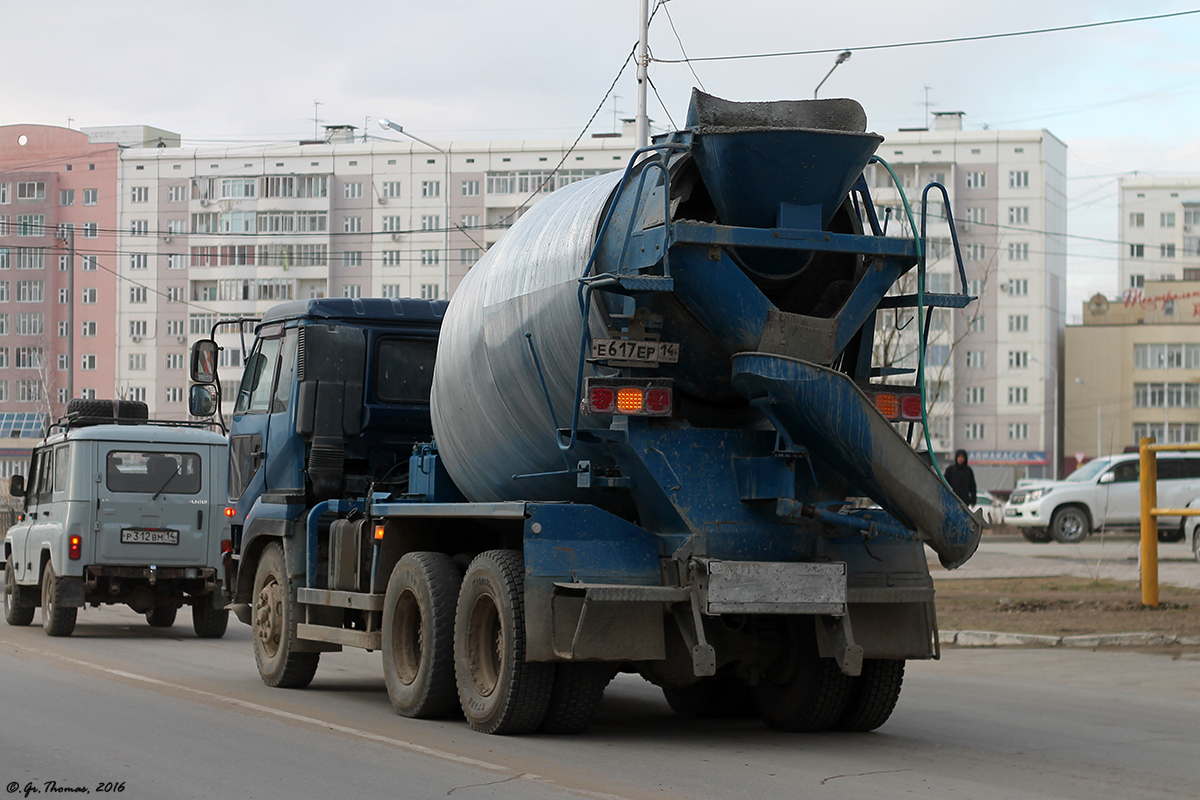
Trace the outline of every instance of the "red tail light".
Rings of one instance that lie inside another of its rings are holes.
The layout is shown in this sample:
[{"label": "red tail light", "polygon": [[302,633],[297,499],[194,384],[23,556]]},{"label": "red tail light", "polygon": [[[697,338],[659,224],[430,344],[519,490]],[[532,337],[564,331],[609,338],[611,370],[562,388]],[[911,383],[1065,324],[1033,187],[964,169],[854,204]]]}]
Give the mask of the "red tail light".
[{"label": "red tail light", "polygon": [[658,388],[651,388],[646,392],[645,405],[646,409],[652,414],[669,414],[672,409],[672,394],[670,390]]},{"label": "red tail light", "polygon": [[922,410],[921,399],[919,395],[905,395],[901,397],[900,406],[900,414],[903,419],[908,420],[919,421],[922,417]]},{"label": "red tail light", "polygon": [[221,541],[221,554],[224,556],[232,553],[233,549],[233,545],[232,540],[226,539]]},{"label": "red tail light", "polygon": [[77,535],[69,536],[69,544],[68,557],[72,560],[77,560],[81,558],[81,537]]},{"label": "red tail light", "polygon": [[233,507],[225,507],[224,511],[224,515],[228,518],[233,518],[236,514],[236,509]]},{"label": "red tail light", "polygon": [[589,402],[589,412],[595,414],[607,414],[612,413],[616,402],[616,391],[610,387],[591,387],[588,394]]}]

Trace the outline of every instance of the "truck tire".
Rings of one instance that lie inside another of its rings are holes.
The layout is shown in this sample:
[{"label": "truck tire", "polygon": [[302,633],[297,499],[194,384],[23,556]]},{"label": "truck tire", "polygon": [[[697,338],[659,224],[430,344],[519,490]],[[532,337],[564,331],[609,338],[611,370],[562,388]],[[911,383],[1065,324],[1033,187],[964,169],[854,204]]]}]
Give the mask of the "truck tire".
[{"label": "truck tire", "polygon": [[614,675],[614,668],[607,663],[593,662],[559,663],[554,665],[554,682],[548,709],[539,730],[549,734],[575,734],[586,730],[597,712],[605,690]]},{"label": "truck tire", "polygon": [[1176,543],[1184,541],[1186,535],[1182,522],[1177,528],[1159,528],[1157,532],[1158,541],[1164,543]]},{"label": "truck tire", "polygon": [[18,607],[18,596],[19,590],[16,583],[14,562],[11,555],[6,559],[4,589],[4,610],[6,624],[13,626],[28,626],[32,621],[34,614],[34,608]]},{"label": "truck tire", "polygon": [[119,420],[130,421],[144,421],[148,419],[148,407],[145,402],[129,400],[94,400],[75,398],[69,401],[66,412],[71,424],[78,427],[115,422]]},{"label": "truck tire", "polygon": [[1079,506],[1071,505],[1058,508],[1053,514],[1049,528],[1052,538],[1059,543],[1076,543],[1084,541],[1092,529],[1091,520],[1087,510]]},{"label": "truck tire", "polygon": [[255,660],[262,679],[268,686],[283,688],[303,688],[312,681],[319,662],[320,652],[294,652],[299,611],[295,588],[287,573],[282,546],[279,542],[271,542],[262,552],[255,575],[253,587],[252,625]]},{"label": "truck tire", "polygon": [[42,625],[46,634],[53,637],[66,637],[73,633],[76,623],[78,609],[74,607],[66,607],[61,604],[64,592],[64,585],[56,576],[51,562],[47,561],[43,573],[41,592]]},{"label": "truck tire", "polygon": [[550,703],[554,679],[554,664],[526,662],[523,579],[524,569],[521,553],[511,550],[492,550],[481,553],[473,560],[464,577],[456,609],[454,636],[455,671],[460,703],[467,721],[474,730],[491,734],[520,734],[535,731],[542,723]]},{"label": "truck tire", "polygon": [[735,677],[719,675],[701,678],[690,686],[679,688],[663,687],[663,694],[668,704],[675,713],[686,718],[733,719],[756,715],[750,696],[749,688]]},{"label": "truck tire", "polygon": [[199,639],[218,639],[223,637],[227,630],[229,611],[225,608],[218,608],[213,605],[211,595],[205,595],[194,599],[192,607],[192,619],[194,632]]},{"label": "truck tire", "polygon": [[845,709],[835,725],[836,730],[852,732],[865,732],[875,730],[886,722],[894,710],[900,694],[906,661],[886,659],[867,659],[863,662],[861,675],[852,679],[851,693]]},{"label": "truck tire", "polygon": [[772,729],[795,732],[818,732],[830,729],[841,717],[846,707],[852,686],[852,679],[841,671],[834,659],[819,656],[811,620],[798,621],[792,618],[789,623],[791,641],[785,652],[768,667],[759,683],[752,690],[753,701],[761,719]]},{"label": "truck tire", "polygon": [[146,620],[151,627],[162,628],[169,628],[173,626],[178,612],[178,606],[168,605],[156,606],[150,611],[145,613]]},{"label": "truck tire", "polygon": [[1021,535],[1028,541],[1032,543],[1048,543],[1052,541],[1052,536],[1046,528],[1035,527],[1037,528],[1021,528]]},{"label": "truck tire", "polygon": [[434,718],[448,716],[459,709],[454,660],[454,629],[455,611],[463,574],[447,555],[434,552],[411,552],[396,563],[388,582],[384,601],[382,627],[382,650],[384,678],[390,700],[398,714],[413,718]]}]

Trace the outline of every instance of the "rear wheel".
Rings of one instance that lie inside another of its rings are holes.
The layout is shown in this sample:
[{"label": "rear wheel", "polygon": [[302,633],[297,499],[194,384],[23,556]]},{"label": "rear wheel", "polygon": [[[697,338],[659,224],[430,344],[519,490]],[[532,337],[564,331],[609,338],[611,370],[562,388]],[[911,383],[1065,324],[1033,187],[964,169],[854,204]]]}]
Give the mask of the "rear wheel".
[{"label": "rear wheel", "polygon": [[524,569],[520,552],[508,550],[492,550],[480,554],[473,560],[464,577],[456,611],[454,633],[455,671],[460,702],[467,721],[477,731],[496,734],[520,734],[535,731],[543,721],[550,703],[555,674],[554,664],[526,662],[523,583]]},{"label": "rear wheel", "polygon": [[895,708],[902,687],[905,665],[904,660],[867,659],[863,662],[861,675],[852,679],[853,686],[844,711],[835,726],[839,731],[864,732],[874,730],[886,722]]},{"label": "rear wheel", "polygon": [[554,681],[549,706],[539,731],[552,734],[572,734],[582,732],[589,726],[599,707],[604,692],[615,672],[608,663],[582,662],[578,663],[558,663],[554,665]]},{"label": "rear wheel", "polygon": [[1184,541],[1185,537],[1185,531],[1182,523],[1176,528],[1159,528],[1157,533],[1158,541],[1164,543],[1175,543]]},{"label": "rear wheel", "polygon": [[1026,540],[1032,543],[1048,543],[1052,540],[1052,536],[1046,528],[1021,528],[1021,534]]},{"label": "rear wheel", "polygon": [[65,592],[65,584],[55,575],[51,561],[47,561],[43,573],[41,593],[42,626],[48,636],[61,637],[70,636],[75,628],[78,608],[62,606]]},{"label": "rear wheel", "polygon": [[162,628],[168,628],[173,626],[178,612],[178,606],[168,605],[154,607],[151,611],[144,613],[148,623],[151,627]]},{"label": "rear wheel", "polygon": [[383,671],[390,700],[399,715],[416,718],[445,717],[458,709],[454,656],[454,630],[455,612],[462,576],[461,571],[446,554],[431,552],[414,552],[406,555],[397,563],[388,582],[383,608],[382,639]]},{"label": "rear wheel", "polygon": [[287,573],[282,546],[277,542],[271,542],[263,551],[255,575],[252,612],[252,625],[255,660],[264,683],[272,687],[289,688],[303,688],[311,682],[317,669],[320,653],[294,652],[299,609],[294,587]]},{"label": "rear wheel", "polygon": [[34,608],[18,607],[19,588],[16,583],[14,562],[11,555],[6,559],[4,589],[4,610],[6,623],[13,626],[26,626],[31,623],[34,615]]},{"label": "rear wheel", "polygon": [[852,685],[851,678],[843,673],[833,659],[819,657],[812,620],[793,620],[788,625],[790,643],[785,652],[768,667],[762,679],[753,689],[753,700],[759,715],[770,728],[798,732],[818,732],[828,730],[839,720],[847,705]]},{"label": "rear wheel", "polygon": [[1192,534],[1192,544],[1193,554],[1196,561],[1200,563],[1200,530],[1194,530]]},{"label": "rear wheel", "polygon": [[1065,506],[1059,508],[1054,512],[1049,529],[1054,540],[1061,543],[1077,543],[1085,540],[1091,529],[1091,521],[1088,512],[1079,506]]},{"label": "rear wheel", "polygon": [[212,602],[214,598],[210,595],[195,598],[192,608],[192,617],[194,632],[198,638],[209,639],[223,638],[228,624],[228,609],[215,607]]}]

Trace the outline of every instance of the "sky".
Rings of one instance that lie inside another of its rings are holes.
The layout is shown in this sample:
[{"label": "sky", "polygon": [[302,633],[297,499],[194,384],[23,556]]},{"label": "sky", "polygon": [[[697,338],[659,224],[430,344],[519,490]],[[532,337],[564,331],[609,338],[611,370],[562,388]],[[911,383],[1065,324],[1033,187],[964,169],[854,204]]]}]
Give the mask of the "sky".
[{"label": "sky", "polygon": [[[388,116],[420,137],[441,142],[457,139],[573,138],[582,131],[605,132],[636,111],[636,79],[630,63],[605,103],[601,102],[637,40],[638,0],[441,0],[433,2],[367,0],[338,4],[308,0],[181,0],[177,2],[43,0],[5,8],[6,45],[0,52],[0,124],[31,123],[79,126],[147,124],[181,133],[186,144],[238,145],[295,140],[313,135],[314,123],[358,125],[382,135],[373,120]],[[1005,3],[948,1],[820,3],[797,0],[653,0],[650,46],[655,59],[699,58],[803,50],[852,50],[821,89],[821,97],[850,96],[865,106],[869,129],[884,132],[925,125],[928,111],[964,111],[966,129],[1046,129],[1068,144],[1069,234],[1068,249],[1068,322],[1078,317],[1081,302],[1097,291],[1116,294],[1117,180],[1121,175],[1200,175],[1200,15],[991,40],[871,50],[876,45],[1014,32],[1200,9],[1200,0],[1120,2],[1105,0],[1009,0]],[[834,62],[834,53],[783,57],[651,64],[649,113],[656,131],[683,123],[692,85],[734,101],[807,98]]]}]

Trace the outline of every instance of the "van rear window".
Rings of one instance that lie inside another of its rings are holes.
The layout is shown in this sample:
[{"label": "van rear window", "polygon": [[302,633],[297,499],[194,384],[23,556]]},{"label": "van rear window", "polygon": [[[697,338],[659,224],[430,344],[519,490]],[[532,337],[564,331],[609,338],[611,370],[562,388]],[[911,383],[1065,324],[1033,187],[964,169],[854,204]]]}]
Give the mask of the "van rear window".
[{"label": "van rear window", "polygon": [[194,453],[144,451],[115,451],[108,453],[106,461],[106,486],[111,492],[162,494],[197,494],[201,488],[201,457]]}]

